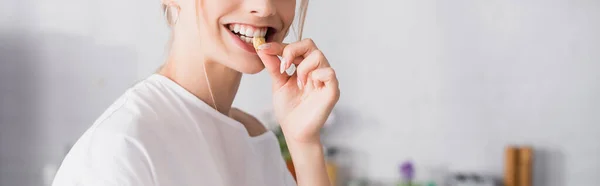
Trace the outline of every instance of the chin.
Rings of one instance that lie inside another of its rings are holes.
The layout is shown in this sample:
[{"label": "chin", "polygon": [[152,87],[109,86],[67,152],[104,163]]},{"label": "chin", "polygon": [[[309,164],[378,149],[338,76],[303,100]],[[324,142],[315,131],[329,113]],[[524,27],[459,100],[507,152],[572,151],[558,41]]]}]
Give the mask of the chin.
[{"label": "chin", "polygon": [[256,74],[260,72],[265,68],[264,65],[259,65],[261,66],[255,66],[244,68],[240,70],[239,71],[245,74]]},{"label": "chin", "polygon": [[258,57],[254,56],[252,60],[247,58],[240,60],[235,60],[237,64],[232,64],[234,70],[238,71],[245,74],[256,74],[262,71],[265,67],[261,60]]}]

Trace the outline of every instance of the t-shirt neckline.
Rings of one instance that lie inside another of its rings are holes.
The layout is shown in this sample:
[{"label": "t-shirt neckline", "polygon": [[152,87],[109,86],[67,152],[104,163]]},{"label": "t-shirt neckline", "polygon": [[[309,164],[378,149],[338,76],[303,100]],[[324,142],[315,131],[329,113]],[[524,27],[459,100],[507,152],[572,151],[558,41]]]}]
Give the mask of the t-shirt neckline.
[{"label": "t-shirt neckline", "polygon": [[246,128],[243,124],[236,120],[227,116],[220,112],[219,112],[202,100],[198,98],[180,85],[175,82],[169,78],[165,76],[160,74],[154,73],[148,77],[148,79],[157,81],[157,82],[161,83],[170,88],[182,97],[207,112],[211,115],[233,127],[237,128],[243,131],[248,138],[253,141],[259,141],[265,138],[269,135],[274,134],[270,131],[266,132],[257,136],[250,136]]}]

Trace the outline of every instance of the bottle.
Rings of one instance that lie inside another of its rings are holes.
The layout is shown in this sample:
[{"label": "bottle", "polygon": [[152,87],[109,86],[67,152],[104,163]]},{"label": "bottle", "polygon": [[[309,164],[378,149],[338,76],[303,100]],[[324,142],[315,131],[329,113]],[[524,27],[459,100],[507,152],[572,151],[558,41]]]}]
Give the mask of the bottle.
[{"label": "bottle", "polygon": [[533,152],[533,148],[528,146],[524,146],[524,147],[519,148],[518,156],[518,164],[517,168],[518,172],[518,182],[517,182],[519,186],[532,186],[532,174]]},{"label": "bottle", "polygon": [[337,148],[333,147],[329,147],[331,148],[325,148],[326,156],[326,167],[330,182],[332,186],[337,186],[337,180],[338,166],[335,161],[335,155],[336,157],[338,151]]},{"label": "bottle", "polygon": [[516,186],[517,184],[517,179],[516,181],[517,173],[517,172],[518,150],[516,146],[509,146],[505,148],[505,154],[504,159],[505,157],[504,164],[505,162],[504,171],[504,185],[507,186]]},{"label": "bottle", "polygon": [[413,163],[411,161],[407,161],[399,165],[399,172],[401,176],[401,180],[399,185],[413,186],[415,184],[413,183],[414,175],[415,171]]}]

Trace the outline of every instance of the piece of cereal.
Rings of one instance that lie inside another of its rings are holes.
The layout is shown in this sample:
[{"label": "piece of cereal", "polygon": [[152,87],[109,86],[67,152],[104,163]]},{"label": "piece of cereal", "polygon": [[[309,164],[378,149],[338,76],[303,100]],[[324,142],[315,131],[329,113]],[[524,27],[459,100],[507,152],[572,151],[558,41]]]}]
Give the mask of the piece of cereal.
[{"label": "piece of cereal", "polygon": [[261,37],[254,37],[253,40],[253,45],[256,50],[258,50],[258,47],[263,44],[266,43],[265,38]]}]

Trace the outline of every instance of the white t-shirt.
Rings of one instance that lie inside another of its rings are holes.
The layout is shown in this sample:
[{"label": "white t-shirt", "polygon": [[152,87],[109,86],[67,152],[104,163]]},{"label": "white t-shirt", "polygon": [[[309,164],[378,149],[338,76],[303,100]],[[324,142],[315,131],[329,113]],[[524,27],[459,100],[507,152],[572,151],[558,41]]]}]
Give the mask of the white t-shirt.
[{"label": "white t-shirt", "polygon": [[163,76],[155,74],[132,87],[112,105],[100,117],[83,135],[76,143],[65,158],[54,179],[53,186],[86,186],[90,185],[107,186],[117,185],[156,186],[290,186],[296,185],[281,155],[276,137],[271,131],[255,137],[250,137],[243,124],[218,112],[174,82]]}]

